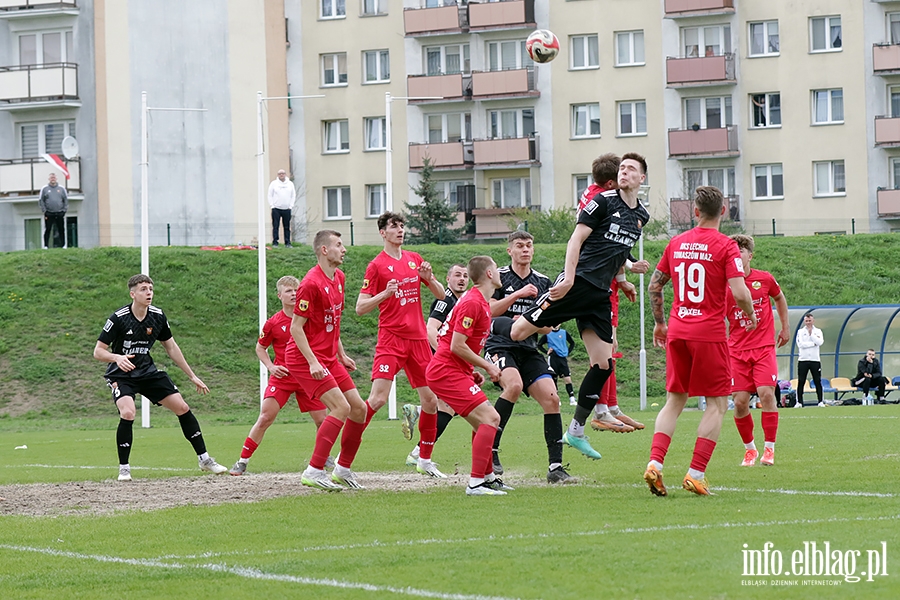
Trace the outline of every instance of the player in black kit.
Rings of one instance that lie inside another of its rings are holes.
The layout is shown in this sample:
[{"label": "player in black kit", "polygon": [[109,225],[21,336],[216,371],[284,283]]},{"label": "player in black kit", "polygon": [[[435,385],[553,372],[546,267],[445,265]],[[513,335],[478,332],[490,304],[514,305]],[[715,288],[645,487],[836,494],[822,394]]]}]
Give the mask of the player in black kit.
[{"label": "player in black kit", "polygon": [[134,394],[139,394],[156,405],[161,405],[177,414],[184,435],[196,452],[201,470],[217,474],[225,473],[228,469],[208,455],[198,422],[167,373],[158,370],[149,353],[155,341],[159,341],[175,364],[185,372],[201,394],[210,392],[202,380],[194,374],[173,337],[166,317],[162,310],[151,304],[153,297],[153,283],[149,276],[140,274],[129,278],[128,285],[132,303],[114,312],[106,322],[96,344],[93,355],[98,360],[109,363],[105,375],[120,416],[116,438],[119,458],[119,481],[131,481],[129,458],[133,441],[133,424],[135,416]]},{"label": "player in black kit", "polygon": [[[549,465],[547,479],[551,483],[574,483],[578,480],[570,476],[562,466],[563,435],[559,400],[553,375],[544,356],[537,348],[537,333],[519,342],[492,330],[485,347],[485,356],[501,370],[500,385],[502,392],[495,405],[501,419],[493,444],[493,467],[495,474],[503,474],[503,468],[499,459],[500,441],[519,396],[524,391],[538,402],[544,411],[544,435],[548,450]],[[512,263],[499,269],[502,286],[494,294],[490,301],[492,316],[514,318],[526,313],[534,304],[535,300],[550,289],[550,279],[530,267],[534,252],[532,234],[522,231],[516,231],[509,234],[507,251]]]}]

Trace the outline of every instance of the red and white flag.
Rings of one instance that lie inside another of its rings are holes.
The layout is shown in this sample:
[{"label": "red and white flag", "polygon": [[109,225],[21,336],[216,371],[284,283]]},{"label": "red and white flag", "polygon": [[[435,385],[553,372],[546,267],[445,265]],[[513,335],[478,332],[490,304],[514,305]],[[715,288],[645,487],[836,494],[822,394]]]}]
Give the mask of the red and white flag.
[{"label": "red and white flag", "polygon": [[70,175],[65,163],[58,155],[52,154],[43,154],[42,156],[47,162],[56,167],[63,173],[66,179],[70,179]]}]

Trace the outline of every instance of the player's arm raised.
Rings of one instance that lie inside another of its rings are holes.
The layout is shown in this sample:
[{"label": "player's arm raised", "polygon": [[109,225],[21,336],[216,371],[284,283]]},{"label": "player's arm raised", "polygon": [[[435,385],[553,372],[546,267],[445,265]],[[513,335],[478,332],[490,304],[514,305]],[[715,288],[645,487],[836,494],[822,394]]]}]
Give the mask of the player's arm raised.
[{"label": "player's arm raised", "polygon": [[445,290],[442,284],[434,277],[431,265],[427,261],[423,261],[423,263],[419,266],[418,271],[421,280],[428,288],[436,298],[440,299],[444,298]]},{"label": "player's arm raised", "polygon": [[537,287],[532,284],[529,284],[500,299],[491,298],[489,301],[492,317],[504,315],[507,311],[519,298],[532,297],[537,297],[538,293]]},{"label": "player's arm raised", "polygon": [[376,295],[360,292],[356,305],[356,311],[357,315],[361,316],[370,312],[391,296],[395,295],[398,289],[398,280],[392,279],[386,283],[385,289]]},{"label": "player's arm raised", "polygon": [[160,344],[162,345],[168,355],[183,372],[187,374],[192,383],[194,383],[198,392],[204,394],[209,393],[209,388],[193,371],[187,362],[180,348],[172,336],[167,341],[160,340]]},{"label": "player's arm raised", "polygon": [[591,228],[583,223],[577,223],[574,231],[567,244],[564,271],[564,280],[550,288],[550,299],[557,300],[565,296],[574,284],[574,280],[576,268],[583,243],[592,232]]}]

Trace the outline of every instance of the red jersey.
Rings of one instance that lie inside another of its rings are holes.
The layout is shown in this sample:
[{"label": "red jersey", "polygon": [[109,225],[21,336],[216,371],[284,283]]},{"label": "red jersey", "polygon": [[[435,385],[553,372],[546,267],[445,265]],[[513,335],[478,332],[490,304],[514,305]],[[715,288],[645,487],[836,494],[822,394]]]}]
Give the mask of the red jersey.
[{"label": "red jersey", "polygon": [[385,290],[390,279],[398,280],[398,289],[396,295],[383,301],[379,306],[379,331],[385,330],[408,339],[427,340],[427,334],[420,296],[420,286],[427,284],[419,277],[418,270],[423,261],[420,255],[414,252],[402,250],[400,260],[395,259],[383,251],[374,258],[367,267],[361,292],[374,296]]},{"label": "red jersey", "polygon": [[618,282],[614,279],[610,285],[611,322],[613,327],[618,327],[619,300],[619,287]]},{"label": "red jersey", "polygon": [[775,278],[769,272],[751,269],[750,274],[745,277],[745,282],[751,294],[754,310],[758,323],[756,329],[748,331],[744,328],[748,321],[742,309],[737,306],[729,286],[726,291],[727,316],[729,324],[729,347],[735,350],[746,350],[775,345],[775,335],[774,320],[770,298],[775,298],[781,294],[781,290]]},{"label": "red jersey", "polygon": [[458,332],[467,336],[466,344],[476,355],[481,355],[491,327],[491,316],[490,305],[479,290],[472,288],[461,297],[451,311],[447,320],[441,327],[438,334],[438,348],[432,360],[433,364],[449,367],[470,375],[474,369],[473,365],[464,360],[453,352],[450,347],[453,333]]},{"label": "red jersey", "polygon": [[265,348],[272,346],[274,351],[275,356],[274,365],[285,365],[285,347],[292,338],[290,330],[292,319],[281,310],[266,321],[258,340],[259,345]]},{"label": "red jersey", "polygon": [[668,243],[656,268],[670,277],[673,283],[674,293],[668,326],[668,338],[695,341],[726,342],[725,314],[727,279],[743,277],[743,268],[738,247],[734,240],[714,229],[697,227],[675,237]]},{"label": "red jersey", "polygon": [[600,186],[595,183],[591,183],[584,191],[581,197],[580,197],[577,209],[579,212],[584,209],[584,208],[596,194],[606,190],[606,188]]},{"label": "red jersey", "polygon": [[[345,277],[342,271],[336,269],[334,279],[329,279],[317,263],[303,278],[297,292],[294,314],[307,318],[303,328],[311,349],[320,362],[336,359],[340,335],[340,322],[344,299],[344,287]],[[286,349],[286,359],[292,361],[307,362],[291,337]]]}]

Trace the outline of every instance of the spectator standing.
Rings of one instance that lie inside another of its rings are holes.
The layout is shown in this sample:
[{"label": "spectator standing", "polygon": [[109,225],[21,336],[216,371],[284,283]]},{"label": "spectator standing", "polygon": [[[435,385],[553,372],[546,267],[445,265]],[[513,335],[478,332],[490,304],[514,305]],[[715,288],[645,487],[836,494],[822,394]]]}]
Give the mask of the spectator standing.
[{"label": "spectator standing", "polygon": [[812,313],[805,313],[803,325],[796,334],[796,343],[799,350],[797,402],[795,408],[803,408],[803,395],[808,375],[812,374],[819,406],[825,406],[823,399],[823,390],[821,379],[820,347],[824,342],[822,331],[814,325],[814,318]]},{"label": "spectator standing", "polygon": [[293,184],[286,176],[284,169],[278,171],[277,178],[271,182],[268,191],[268,199],[271,209],[273,228],[273,247],[277,247],[279,243],[279,221],[281,221],[283,228],[285,247],[291,247],[291,225],[292,211],[296,198],[296,190]]},{"label": "spectator standing", "polygon": [[62,248],[67,248],[65,225],[65,217],[68,207],[68,199],[66,189],[57,184],[57,178],[55,173],[50,173],[47,186],[42,187],[39,198],[39,206],[44,216],[44,223],[43,248],[47,249],[50,245],[51,228],[56,227],[57,235],[60,239]]}]

